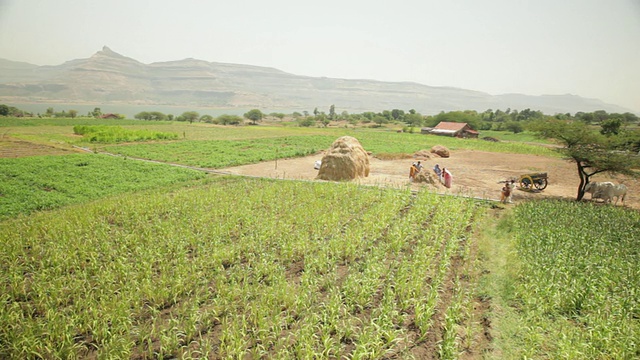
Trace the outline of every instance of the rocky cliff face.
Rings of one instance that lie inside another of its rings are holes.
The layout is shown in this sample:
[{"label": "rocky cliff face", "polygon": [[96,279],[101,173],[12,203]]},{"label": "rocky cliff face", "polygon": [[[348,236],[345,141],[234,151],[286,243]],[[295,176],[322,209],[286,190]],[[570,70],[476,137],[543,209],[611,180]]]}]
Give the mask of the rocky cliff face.
[{"label": "rocky cliff face", "polygon": [[0,59],[0,102],[46,102],[161,105],[220,107],[302,109],[327,108],[333,103],[340,109],[356,112],[390,109],[414,109],[425,114],[456,110],[517,109],[529,108],[549,113],[603,110],[611,112],[625,112],[629,110],[597,100],[568,95],[550,96],[530,96],[515,94],[493,96],[482,92],[446,87],[434,87],[408,82],[385,82],[369,80],[353,80],[311,77],[294,75],[273,68],[209,62],[194,59],[144,64],[105,47],[89,58],[73,60],[57,66],[39,66]]}]

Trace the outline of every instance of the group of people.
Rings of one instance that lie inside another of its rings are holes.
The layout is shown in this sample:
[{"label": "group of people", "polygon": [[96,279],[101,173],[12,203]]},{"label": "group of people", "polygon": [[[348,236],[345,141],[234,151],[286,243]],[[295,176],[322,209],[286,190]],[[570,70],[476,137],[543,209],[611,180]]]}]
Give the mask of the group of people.
[{"label": "group of people", "polygon": [[423,166],[420,161],[416,162],[413,162],[410,169],[409,178],[410,182],[413,182],[418,173],[422,170]]},{"label": "group of people", "polygon": [[[448,169],[444,168],[440,169],[439,164],[435,164],[433,170],[437,176],[440,182],[444,184],[445,187],[450,188],[452,184],[452,175]],[[413,182],[418,173],[423,170],[423,166],[420,161],[412,163],[409,174],[410,181]]]},{"label": "group of people", "polygon": [[[501,196],[500,201],[505,204],[509,203],[513,203],[512,197],[516,186],[515,180],[511,179],[511,180],[500,181],[505,184],[504,185],[501,190]],[[452,182],[452,175],[448,169],[444,168],[440,168],[439,164],[435,164],[433,170],[436,175],[441,183],[447,188],[451,188]],[[409,178],[410,182],[415,181],[416,176],[422,171],[423,167],[420,161],[412,163],[409,174]]]}]

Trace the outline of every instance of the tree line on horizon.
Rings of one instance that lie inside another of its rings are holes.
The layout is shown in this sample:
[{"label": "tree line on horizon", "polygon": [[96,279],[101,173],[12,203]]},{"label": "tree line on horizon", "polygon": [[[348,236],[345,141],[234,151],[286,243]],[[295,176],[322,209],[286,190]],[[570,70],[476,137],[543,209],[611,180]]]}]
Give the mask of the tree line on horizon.
[{"label": "tree line on horizon", "polygon": [[[640,118],[632,113],[608,113],[603,110],[588,112],[582,112],[548,115],[538,110],[525,109],[520,111],[513,109],[488,109],[482,112],[471,110],[441,112],[435,115],[422,115],[414,109],[406,111],[399,109],[384,110],[379,112],[367,111],[360,113],[336,112],[335,105],[330,105],[328,112],[321,111],[316,107],[313,112],[305,111],[287,114],[279,112],[265,113],[258,109],[253,109],[242,115],[224,114],[215,117],[208,114],[201,115],[198,111],[187,111],[177,116],[156,111],[143,111],[136,114],[133,119],[152,121],[170,121],[199,122],[223,125],[239,125],[248,120],[254,125],[266,118],[282,121],[287,118],[302,127],[321,126],[326,127],[333,121],[343,121],[355,127],[360,124],[375,127],[381,127],[387,123],[404,124],[406,130],[411,131],[415,128],[436,126],[439,122],[450,122],[467,123],[473,130],[483,130],[506,131],[516,133],[524,131],[527,123],[536,120],[542,120],[551,118],[559,120],[577,120],[586,124],[600,125],[605,132],[615,133],[625,125],[640,123]],[[22,117],[75,118],[79,116],[75,109],[56,111],[50,106],[44,114],[33,114],[11,106],[0,104],[0,116]],[[104,114],[97,106],[93,111],[89,111],[85,117],[101,118]],[[119,114],[110,114],[117,118],[125,118]]]},{"label": "tree line on horizon", "polygon": [[146,112],[141,112],[135,115],[136,119],[145,120],[202,122],[223,125],[239,125],[247,118],[253,125],[266,118],[282,121],[288,117],[302,127],[319,126],[327,127],[332,121],[343,121],[355,126],[359,124],[371,124],[378,127],[391,123],[404,123],[408,129],[422,127],[433,127],[442,122],[463,122],[469,124],[472,129],[479,130],[507,131],[517,133],[524,131],[527,122],[552,118],[560,120],[578,120],[586,124],[600,125],[614,132],[622,126],[629,124],[639,123],[640,119],[633,113],[608,113],[602,109],[592,112],[582,112],[548,115],[536,110],[527,109],[520,111],[508,108],[504,111],[499,109],[495,110],[489,109],[483,112],[473,110],[441,112],[436,115],[423,115],[413,109],[406,111],[399,109],[385,110],[378,112],[368,111],[360,113],[351,113],[344,111],[337,113],[333,104],[327,113],[316,108],[312,113],[308,111],[296,112],[289,114],[274,112],[267,114],[258,109],[253,109],[241,116],[224,114],[217,117],[209,115],[202,115],[194,111],[188,111],[177,117],[156,111]]}]

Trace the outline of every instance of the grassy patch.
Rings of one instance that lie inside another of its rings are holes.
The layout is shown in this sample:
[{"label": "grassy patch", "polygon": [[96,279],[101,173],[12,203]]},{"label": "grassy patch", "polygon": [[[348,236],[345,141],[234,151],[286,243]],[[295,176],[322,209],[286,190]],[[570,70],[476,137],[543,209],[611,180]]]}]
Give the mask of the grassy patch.
[{"label": "grassy patch", "polygon": [[48,210],[75,203],[81,203],[108,196],[202,178],[206,175],[201,172],[159,164],[146,163],[108,156],[91,154],[76,154],[61,156],[42,156],[6,159],[0,159],[0,218],[25,214],[40,210]]}]

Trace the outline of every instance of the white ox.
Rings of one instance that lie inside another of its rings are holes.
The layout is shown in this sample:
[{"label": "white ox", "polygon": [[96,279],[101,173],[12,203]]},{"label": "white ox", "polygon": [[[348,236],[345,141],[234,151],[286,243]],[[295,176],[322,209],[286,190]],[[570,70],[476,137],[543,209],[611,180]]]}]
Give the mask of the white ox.
[{"label": "white ox", "polygon": [[584,189],[585,193],[591,193],[591,201],[595,198],[601,198],[606,204],[612,201],[615,196],[616,198],[615,205],[620,200],[624,205],[624,200],[627,192],[627,188],[624,184],[620,184],[616,185],[611,182],[593,182],[587,184]]}]

